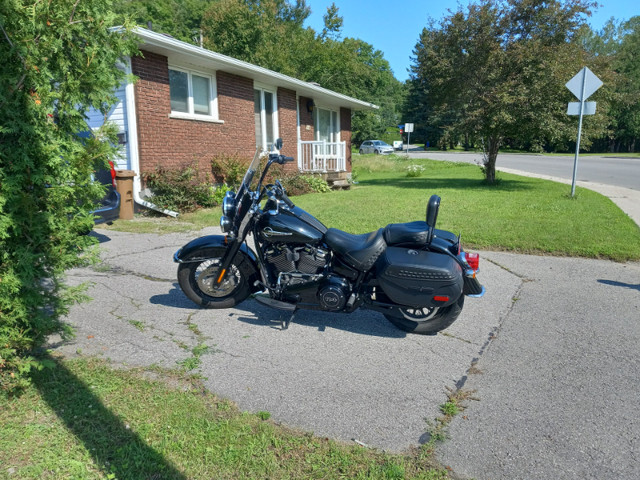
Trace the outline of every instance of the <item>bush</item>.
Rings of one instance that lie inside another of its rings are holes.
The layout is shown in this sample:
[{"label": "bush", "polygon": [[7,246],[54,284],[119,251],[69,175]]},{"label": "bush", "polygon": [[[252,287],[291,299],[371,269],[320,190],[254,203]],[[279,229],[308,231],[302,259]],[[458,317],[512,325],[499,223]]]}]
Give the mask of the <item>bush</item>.
[{"label": "bush", "polygon": [[73,331],[63,320],[73,302],[83,299],[82,288],[66,286],[64,274],[68,269],[86,264],[93,258],[91,246],[96,238],[77,233],[91,227],[93,220],[90,212],[104,193],[103,189],[92,187],[89,181],[91,173],[117,154],[114,128],[108,125],[90,135],[79,136],[83,132],[92,132],[85,119],[91,108],[106,115],[115,102],[114,92],[125,76],[116,66],[118,59],[137,52],[136,42],[126,32],[112,33],[106,27],[115,24],[113,0],[87,0],[80,2],[67,0],[54,2],[0,2],[0,57],[4,60],[0,73],[0,282],[0,394],[14,393],[28,384],[30,369],[42,367],[46,362],[37,360],[37,355],[46,339],[55,332],[68,337]]},{"label": "bush", "polygon": [[303,175],[302,177],[304,181],[308,184],[313,192],[320,193],[327,193],[331,191],[331,187],[330,187],[325,179],[320,176],[314,175]]},{"label": "bush", "polygon": [[303,174],[296,172],[285,172],[280,165],[272,165],[264,183],[274,183],[276,179],[280,180],[288,195],[291,196],[301,195],[309,193],[323,193],[330,192],[331,189],[326,181],[320,175]]},{"label": "bush", "polygon": [[423,166],[415,164],[406,167],[406,176],[409,177],[420,177],[424,171],[425,169]]},{"label": "bush", "polygon": [[236,189],[238,188],[247,169],[249,164],[249,161],[237,155],[226,155],[222,154],[214,157],[211,162],[211,171],[214,177],[216,183],[225,184],[231,189]]},{"label": "bush", "polygon": [[209,208],[217,205],[216,200],[219,195],[214,195],[219,191],[213,189],[209,182],[203,181],[199,178],[197,165],[193,164],[181,168],[173,169],[158,166],[153,173],[142,174],[147,186],[153,193],[152,202],[160,207],[181,212],[191,212],[201,208]]}]

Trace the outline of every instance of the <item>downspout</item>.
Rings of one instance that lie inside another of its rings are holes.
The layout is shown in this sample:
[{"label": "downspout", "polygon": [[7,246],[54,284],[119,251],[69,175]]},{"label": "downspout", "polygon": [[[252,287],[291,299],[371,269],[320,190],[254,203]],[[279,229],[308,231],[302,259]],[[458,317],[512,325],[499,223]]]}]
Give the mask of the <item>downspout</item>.
[{"label": "downspout", "polygon": [[[147,208],[151,209],[172,217],[177,217],[179,213],[159,207],[156,205],[141,198],[140,194],[141,190],[141,176],[139,156],[135,99],[135,87],[133,81],[128,81],[125,93],[127,114],[127,124],[129,147],[130,169],[136,173],[133,179],[133,198],[136,203]],[[125,63],[125,74],[132,75],[131,60],[130,56]]]}]

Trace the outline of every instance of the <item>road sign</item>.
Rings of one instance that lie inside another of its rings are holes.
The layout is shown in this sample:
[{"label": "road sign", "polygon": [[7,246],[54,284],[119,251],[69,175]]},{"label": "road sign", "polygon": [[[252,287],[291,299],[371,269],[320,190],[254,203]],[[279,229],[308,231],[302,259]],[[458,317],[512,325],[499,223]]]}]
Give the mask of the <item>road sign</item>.
[{"label": "road sign", "polygon": [[573,77],[570,81],[566,83],[566,87],[574,94],[579,101],[584,101],[603,85],[603,83],[588,67],[584,67],[580,72]]},{"label": "road sign", "polygon": [[[568,104],[567,115],[591,115],[595,114],[596,110],[596,102],[571,102]],[[581,104],[582,106],[582,112],[581,109]]]},{"label": "road sign", "polygon": [[578,164],[579,150],[582,125],[583,115],[595,114],[596,102],[585,102],[593,93],[603,85],[602,81],[586,67],[585,67],[569,81],[565,86],[576,96],[579,102],[573,102],[569,103],[567,114],[572,115],[579,115],[578,133],[577,138],[572,183],[571,196],[575,196],[575,188]]},{"label": "road sign", "polygon": [[408,138],[407,145],[407,153],[408,151],[408,150],[410,142],[410,133],[414,131],[414,124],[412,123],[405,123],[404,126],[404,130],[407,134]]}]

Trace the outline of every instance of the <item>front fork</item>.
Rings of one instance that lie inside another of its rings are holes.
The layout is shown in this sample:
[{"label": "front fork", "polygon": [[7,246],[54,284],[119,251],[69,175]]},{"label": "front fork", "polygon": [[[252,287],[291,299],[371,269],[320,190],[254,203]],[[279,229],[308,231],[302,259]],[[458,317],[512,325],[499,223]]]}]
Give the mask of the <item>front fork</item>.
[{"label": "front fork", "polygon": [[222,258],[218,275],[214,283],[214,287],[219,287],[223,282],[229,269],[232,264],[234,259],[242,244],[238,237],[230,237],[228,234],[225,238],[225,244],[228,245]]}]

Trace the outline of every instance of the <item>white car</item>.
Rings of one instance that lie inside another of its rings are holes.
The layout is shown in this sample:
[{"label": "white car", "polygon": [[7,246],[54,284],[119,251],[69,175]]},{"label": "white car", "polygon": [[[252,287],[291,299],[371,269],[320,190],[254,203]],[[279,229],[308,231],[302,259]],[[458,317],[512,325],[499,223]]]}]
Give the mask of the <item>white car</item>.
[{"label": "white car", "polygon": [[378,140],[368,140],[363,142],[360,146],[359,151],[360,154],[374,153],[375,154],[390,154],[394,152],[393,147],[386,143],[382,141]]}]

